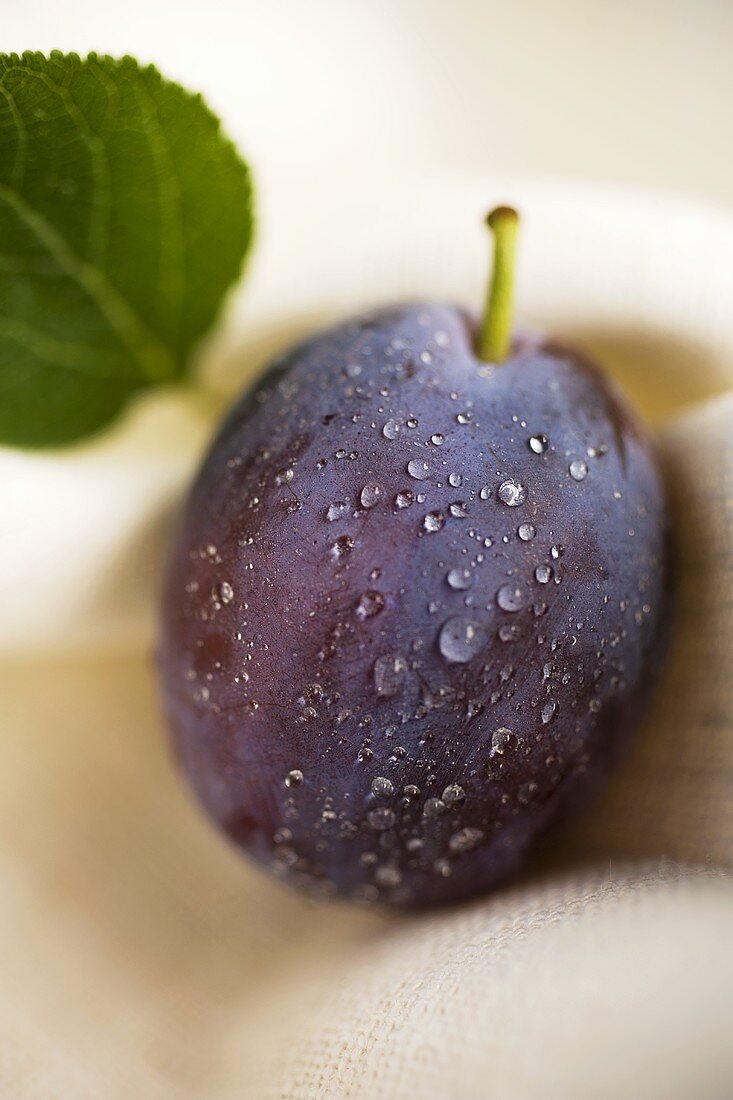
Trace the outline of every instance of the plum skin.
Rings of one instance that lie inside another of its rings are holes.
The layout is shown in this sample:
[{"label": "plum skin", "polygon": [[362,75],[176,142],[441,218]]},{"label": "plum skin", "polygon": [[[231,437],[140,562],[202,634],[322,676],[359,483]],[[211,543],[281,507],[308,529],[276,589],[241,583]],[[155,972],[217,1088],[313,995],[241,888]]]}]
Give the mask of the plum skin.
[{"label": "plum skin", "polygon": [[446,305],[417,304],[376,311],[319,334],[279,359],[227,417],[192,489],[173,548],[165,585],[159,658],[164,701],[178,758],[205,808],[222,829],[261,864],[309,892],[414,907],[444,903],[486,891],[517,871],[537,836],[562,813],[576,806],[604,773],[639,717],[662,654],[668,598],[665,495],[653,452],[639,422],[606,380],[578,354],[538,337],[518,337],[509,359],[497,367],[478,362],[473,351],[474,328],[465,313]]}]

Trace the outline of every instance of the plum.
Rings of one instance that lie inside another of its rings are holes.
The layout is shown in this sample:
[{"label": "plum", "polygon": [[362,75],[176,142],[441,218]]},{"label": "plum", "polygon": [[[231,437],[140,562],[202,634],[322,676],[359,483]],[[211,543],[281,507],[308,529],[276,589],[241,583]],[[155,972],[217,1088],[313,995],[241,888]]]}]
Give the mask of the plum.
[{"label": "plum", "polygon": [[358,317],[302,343],[276,362],[227,417],[195,483],[174,545],[164,592],[160,662],[164,698],[178,757],[206,809],[226,833],[263,865],[311,893],[418,907],[472,896],[503,881],[520,867],[536,837],[601,778],[639,716],[662,652],[668,597],[664,490],[649,439],[619,394],[584,356],[543,336],[520,333],[510,341],[512,235],[513,217],[495,215],[496,261],[487,318],[480,330],[463,310],[444,304],[399,305]]}]

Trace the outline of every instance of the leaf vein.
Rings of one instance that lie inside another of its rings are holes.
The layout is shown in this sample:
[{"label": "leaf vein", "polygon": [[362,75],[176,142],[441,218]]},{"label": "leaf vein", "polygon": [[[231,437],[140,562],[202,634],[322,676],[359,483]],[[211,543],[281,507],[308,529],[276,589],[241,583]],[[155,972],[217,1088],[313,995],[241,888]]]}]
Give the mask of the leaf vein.
[{"label": "leaf vein", "polygon": [[106,253],[108,233],[108,216],[110,204],[109,167],[103,142],[90,128],[81,110],[65,84],[60,84],[47,74],[19,65],[15,70],[40,81],[49,89],[59,95],[79,135],[89,150],[92,173],[91,190],[92,196],[87,245],[90,257],[99,263]]},{"label": "leaf vein", "polygon": [[[135,93],[141,108],[141,119],[156,169],[156,178],[158,183],[160,216],[164,227],[159,239],[159,251],[161,266],[159,290],[168,300],[168,304],[182,300],[185,283],[184,274],[184,237],[181,206],[181,194],[168,141],[160,123],[154,101],[143,86],[135,84]],[[141,99],[145,99],[146,110],[142,108]]]},{"label": "leaf vein", "polygon": [[0,315],[0,334],[12,341],[37,358],[51,365],[88,377],[108,379],[114,377],[126,379],[127,375],[125,371],[105,369],[101,367],[105,360],[105,353],[91,348],[84,344],[70,341],[63,341],[40,332],[26,323],[12,318]]},{"label": "leaf vein", "polygon": [[145,378],[150,381],[164,379],[175,374],[175,364],[165,347],[156,340],[127,302],[109,282],[103,272],[77,255],[66,241],[43,215],[28,204],[21,196],[5,185],[0,184],[0,196],[17,216],[35,235],[38,241],[93,302],[110,327],[135,358]]}]

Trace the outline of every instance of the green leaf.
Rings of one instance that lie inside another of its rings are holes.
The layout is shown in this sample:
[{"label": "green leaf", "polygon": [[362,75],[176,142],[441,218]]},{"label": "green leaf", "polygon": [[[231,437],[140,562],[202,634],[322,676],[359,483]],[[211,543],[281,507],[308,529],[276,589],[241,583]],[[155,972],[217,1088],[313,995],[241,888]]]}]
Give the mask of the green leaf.
[{"label": "green leaf", "polygon": [[53,54],[46,58],[38,53],[0,56],[0,442],[39,448],[71,442],[102,428],[142,388],[181,379],[189,371],[192,351],[217,315],[225,292],[238,277],[252,236],[252,198],[249,171],[202,100],[131,58]]}]

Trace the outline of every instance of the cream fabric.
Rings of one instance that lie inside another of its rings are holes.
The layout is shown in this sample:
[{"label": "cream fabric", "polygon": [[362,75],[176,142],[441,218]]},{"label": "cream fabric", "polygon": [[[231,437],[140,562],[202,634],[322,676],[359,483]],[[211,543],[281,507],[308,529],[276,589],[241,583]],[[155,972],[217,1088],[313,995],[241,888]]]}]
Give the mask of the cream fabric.
[{"label": "cream fabric", "polygon": [[[75,654],[34,653],[20,602],[4,624],[6,647],[28,652],[0,660],[0,1096],[20,1100],[311,1100],[403,1100],[416,1095],[432,1100],[602,1100],[620,1097],[722,1100],[733,1094],[733,1058],[729,1036],[733,997],[733,798],[733,393],[709,397],[733,385],[733,334],[730,317],[733,228],[726,219],[675,208],[677,220],[655,219],[646,200],[618,199],[633,233],[618,244],[614,203],[557,191],[527,208],[569,219],[578,217],[592,240],[578,241],[578,254],[604,241],[610,256],[605,280],[594,270],[586,290],[571,251],[560,258],[561,278],[544,296],[530,289],[531,316],[553,310],[617,362],[636,364],[635,394],[656,419],[673,502],[678,605],[669,663],[644,727],[597,806],[549,842],[522,882],[466,907],[412,919],[341,907],[314,909],[246,864],[210,829],[188,797],[168,761],[150,657],[151,589],[135,590],[135,570],[123,570],[110,591],[107,555],[78,554],[89,575],[53,602],[53,554],[37,577],[35,623],[43,623],[41,596],[50,595],[50,638],[67,618]],[[101,462],[104,443],[70,457],[66,475],[95,500],[109,475],[136,506],[128,513],[161,524],[162,496],[170,497],[193,458],[193,442],[168,481],[155,475],[147,499],[140,467],[129,473],[127,441]],[[686,241],[681,254],[704,256],[707,267],[698,280],[669,260],[672,228]],[[137,612],[106,627],[110,606],[136,599]],[[141,549],[136,520],[118,555]],[[551,270],[545,251],[526,260],[528,270]],[[691,382],[705,401],[685,411]],[[41,518],[28,505],[27,528],[42,531]],[[16,485],[32,472],[18,460],[13,467]],[[13,584],[30,579],[16,557]],[[460,286],[473,287],[474,272],[464,271]],[[369,298],[354,285],[343,296]],[[448,223],[435,231],[446,247]],[[401,286],[413,278],[406,260]],[[456,206],[470,198],[458,188]]]}]

